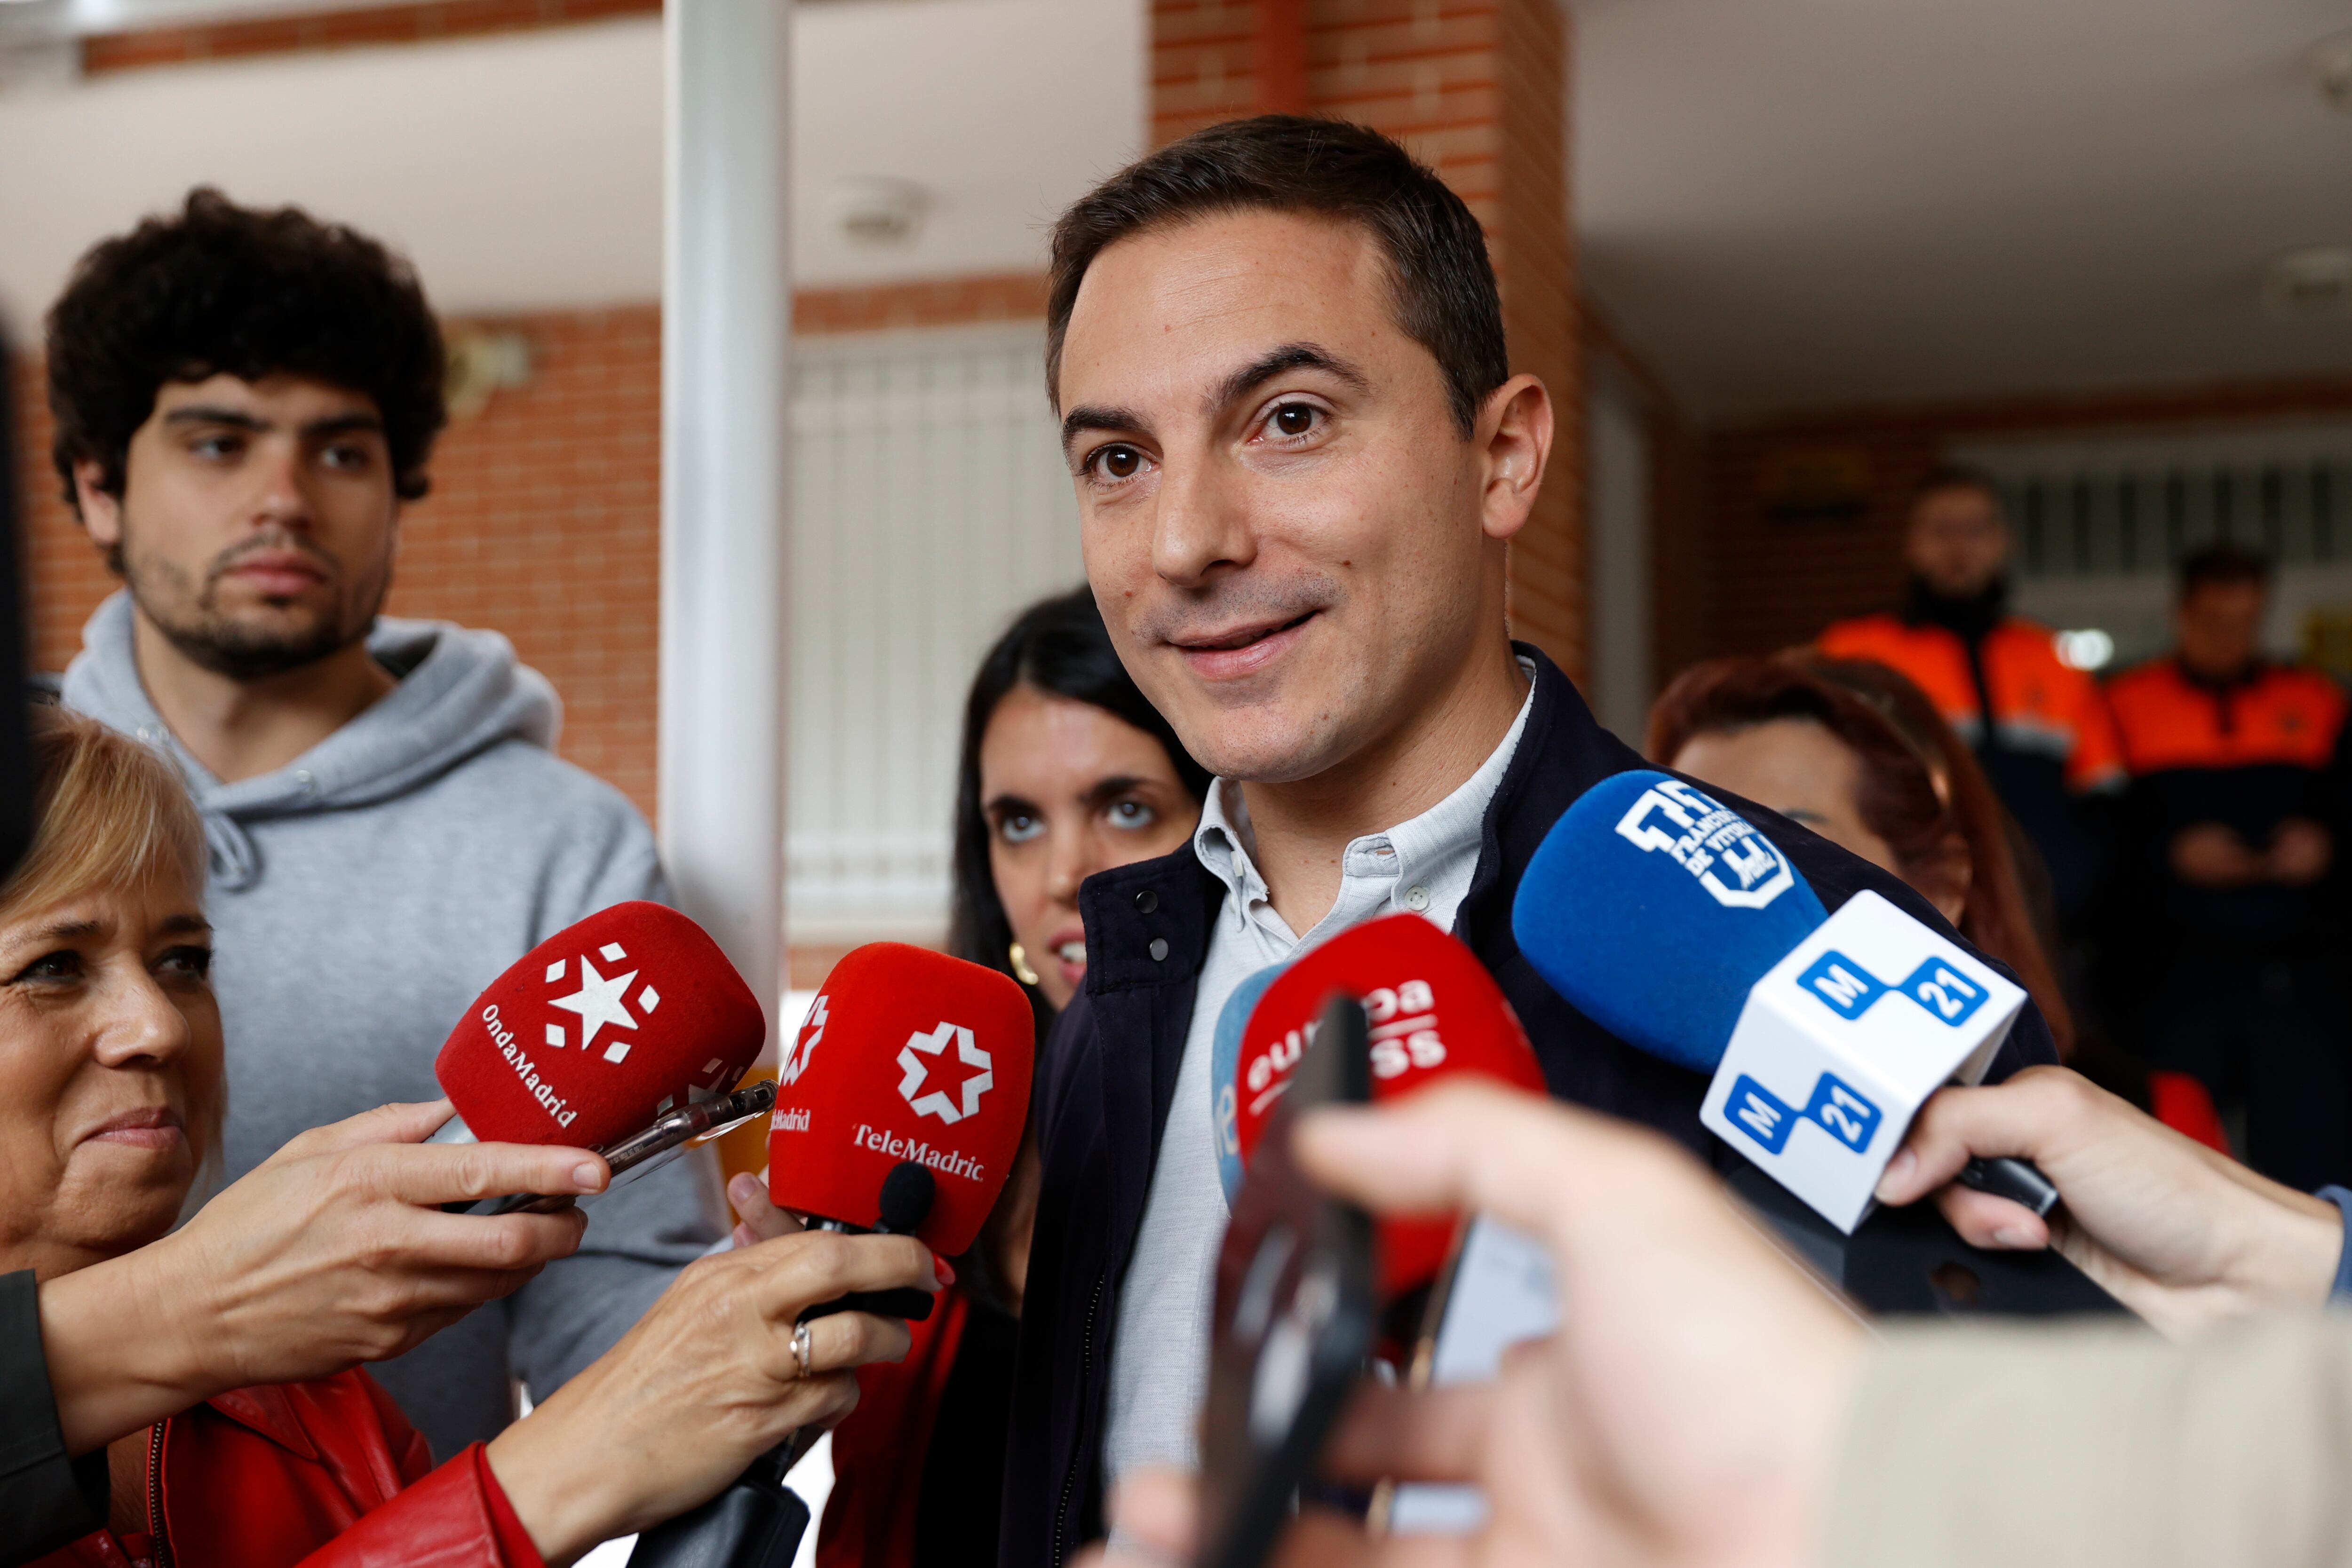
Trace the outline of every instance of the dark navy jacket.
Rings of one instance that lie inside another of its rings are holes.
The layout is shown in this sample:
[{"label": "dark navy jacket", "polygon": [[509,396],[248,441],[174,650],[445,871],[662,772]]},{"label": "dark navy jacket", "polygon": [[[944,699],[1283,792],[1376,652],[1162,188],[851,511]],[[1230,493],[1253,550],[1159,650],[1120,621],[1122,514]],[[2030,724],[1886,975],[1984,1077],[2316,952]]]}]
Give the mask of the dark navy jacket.
[{"label": "dark navy jacket", "polygon": [[[1044,1177],[1024,1293],[1000,1542],[1000,1568],[1059,1568],[1104,1529],[1101,1450],[1113,1326],[1188,1033],[1197,983],[1223,890],[1187,844],[1173,854],[1096,874],[1079,893],[1089,963],[1083,990],[1055,1025],[1040,1062],[1034,1106]],[[1596,722],[1574,687],[1540,652],[1518,645],[1538,670],[1528,723],[1486,817],[1479,859],[1454,929],[1494,976],[1524,1025],[1553,1094],[1660,1129],[1709,1157],[1714,1141],[1697,1119],[1708,1079],[1648,1056],[1606,1032],[1552,991],[1517,951],[1509,917],[1521,873],[1545,835],[1570,804],[1601,779],[1648,764]],[[1774,814],[1726,798],[1767,830],[1832,911],[1860,889],[1872,888],[1936,930],[1950,931],[1931,906],[1900,881]],[[2029,1005],[1994,1065],[1993,1078],[2055,1057],[2046,1025]]]}]

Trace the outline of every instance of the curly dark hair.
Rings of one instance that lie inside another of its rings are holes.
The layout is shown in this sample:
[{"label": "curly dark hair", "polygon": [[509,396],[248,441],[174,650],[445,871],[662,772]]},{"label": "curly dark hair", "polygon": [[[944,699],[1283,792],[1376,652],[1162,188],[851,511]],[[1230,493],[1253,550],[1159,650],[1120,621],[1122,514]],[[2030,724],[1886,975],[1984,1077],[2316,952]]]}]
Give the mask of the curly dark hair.
[{"label": "curly dark hair", "polygon": [[1049,401],[1059,410],[1058,371],[1066,329],[1085,275],[1097,254],[1118,240],[1208,216],[1251,211],[1307,214],[1359,225],[1375,237],[1387,262],[1395,324],[1435,358],[1445,379],[1451,413],[1466,438],[1486,398],[1511,377],[1499,294],[1482,230],[1463,199],[1400,144],[1370,128],[1343,121],[1284,115],[1267,115],[1213,125],[1161,148],[1115,174],[1066,210],[1053,228],[1048,283],[1046,371]]},{"label": "curly dark hair", "polygon": [[162,386],[225,373],[250,382],[283,372],[312,379],[371,397],[383,422],[397,496],[414,501],[427,492],[426,461],[445,419],[445,354],[438,327],[412,269],[380,243],[346,226],[320,223],[299,208],[241,208],[212,187],[197,187],[177,214],[152,218],[86,252],[47,321],[48,398],[56,421],[53,457],[68,504],[79,511],[73,474],[77,462],[97,461],[106,494],[122,494],[130,439],[152,415]]}]

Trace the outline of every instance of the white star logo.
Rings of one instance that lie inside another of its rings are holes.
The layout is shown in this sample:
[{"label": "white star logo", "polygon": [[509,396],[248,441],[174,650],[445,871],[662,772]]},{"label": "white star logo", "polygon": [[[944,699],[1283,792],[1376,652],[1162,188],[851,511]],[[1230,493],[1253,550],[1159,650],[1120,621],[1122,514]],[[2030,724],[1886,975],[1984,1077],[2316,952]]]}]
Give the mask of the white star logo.
[{"label": "white star logo", "polygon": [[[578,1014],[583,1023],[582,1050],[592,1047],[598,1030],[606,1025],[633,1030],[639,1026],[625,1006],[625,992],[638,972],[635,969],[609,979],[601,975],[584,954],[580,959],[581,988],[572,995],[553,999],[551,1006]],[[606,1049],[606,1060],[617,1061],[627,1054],[628,1041],[615,1041]]]},{"label": "white star logo", "polygon": [[[993,1085],[992,1062],[990,1054],[977,1046],[971,1030],[943,1021],[932,1032],[912,1031],[897,1060],[904,1073],[899,1092],[918,1114],[935,1115],[950,1125],[976,1113],[982,1095]],[[920,1056],[940,1057],[952,1038],[960,1061],[982,1071],[962,1081],[961,1107],[943,1089],[918,1094],[927,1077],[927,1068]]]},{"label": "white star logo", "polygon": [[782,1065],[780,1074],[781,1084],[793,1084],[810,1064],[815,1049],[823,1038],[828,1019],[827,997],[821,992],[814,1000],[795,1047]]}]

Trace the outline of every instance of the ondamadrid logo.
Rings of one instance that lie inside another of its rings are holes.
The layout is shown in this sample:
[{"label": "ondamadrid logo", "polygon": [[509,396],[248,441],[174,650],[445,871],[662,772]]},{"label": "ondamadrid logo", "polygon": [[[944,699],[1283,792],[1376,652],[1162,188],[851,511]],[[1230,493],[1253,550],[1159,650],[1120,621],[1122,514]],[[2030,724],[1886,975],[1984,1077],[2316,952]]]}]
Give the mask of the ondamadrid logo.
[{"label": "ondamadrid logo", "polygon": [[[592,1051],[601,1031],[636,1030],[642,1021],[629,1010],[627,991],[640,971],[635,968],[608,977],[600,972],[591,956],[583,953],[578,959],[577,988],[569,995],[551,998],[549,1006],[578,1016],[579,1045],[583,1051]],[[657,1009],[662,998],[650,982],[638,989],[634,999],[640,1013],[648,1019]],[[565,1024],[550,1019],[544,1026],[544,1044],[552,1049],[564,1049],[569,1043]],[[627,1057],[633,1040],[609,1039],[602,1053],[604,1060],[618,1064]],[[613,941],[599,948],[596,956],[615,967],[630,961],[621,944]],[[560,957],[547,967],[543,978],[550,987],[565,983],[569,961]]]},{"label": "ondamadrid logo", "polygon": [[[978,1047],[971,1029],[942,1020],[932,1031],[911,1031],[897,1060],[903,1075],[898,1090],[918,1115],[933,1115],[950,1125],[976,1113],[982,1094],[994,1085],[991,1054]],[[957,1061],[981,1071],[961,1080],[960,1103],[945,1088],[922,1092],[929,1069],[924,1058],[943,1060],[950,1043],[954,1044]]]}]

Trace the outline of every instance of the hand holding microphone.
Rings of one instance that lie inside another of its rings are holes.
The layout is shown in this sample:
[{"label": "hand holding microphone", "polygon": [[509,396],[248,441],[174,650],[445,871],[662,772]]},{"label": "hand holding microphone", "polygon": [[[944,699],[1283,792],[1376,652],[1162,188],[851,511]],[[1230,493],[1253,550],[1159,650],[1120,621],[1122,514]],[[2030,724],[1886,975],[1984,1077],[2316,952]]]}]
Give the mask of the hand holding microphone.
[{"label": "hand holding microphone", "polygon": [[[2342,1214],[2332,1203],[2283,1186],[2166,1126],[2067,1070],[2037,1066],[1996,1087],[1947,1089],[1929,1101],[1878,1185],[1881,1200],[1901,1206],[1931,1195],[1958,1231],[1979,1248],[2031,1249],[2053,1245],[2085,1274],[2167,1334],[2184,1338],[2217,1323],[2267,1308],[2315,1308],[2326,1300],[2340,1268],[2344,1232]],[[2046,1218],[1997,1196],[1953,1184],[1969,1159],[2002,1155],[2028,1158],[2053,1181],[2065,1207]]]}]

